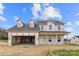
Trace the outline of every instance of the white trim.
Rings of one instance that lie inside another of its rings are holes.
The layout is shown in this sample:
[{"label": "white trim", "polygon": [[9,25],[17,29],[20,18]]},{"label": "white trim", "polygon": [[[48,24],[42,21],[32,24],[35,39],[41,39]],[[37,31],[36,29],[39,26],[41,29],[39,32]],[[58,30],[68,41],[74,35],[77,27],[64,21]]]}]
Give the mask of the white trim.
[{"label": "white trim", "polygon": [[8,33],[8,46],[12,46],[12,37],[11,33]]},{"label": "white trim", "polygon": [[35,45],[38,46],[39,45],[38,38],[38,33],[36,33],[35,38]]}]

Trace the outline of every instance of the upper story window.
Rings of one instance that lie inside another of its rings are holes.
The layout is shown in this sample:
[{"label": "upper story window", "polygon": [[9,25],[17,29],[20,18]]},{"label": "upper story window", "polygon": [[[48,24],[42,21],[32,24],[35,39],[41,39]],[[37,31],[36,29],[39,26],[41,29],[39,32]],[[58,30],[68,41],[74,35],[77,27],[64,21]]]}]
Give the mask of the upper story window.
[{"label": "upper story window", "polygon": [[30,23],[30,27],[34,27],[34,23]]},{"label": "upper story window", "polygon": [[61,30],[61,26],[58,26],[58,30]]},{"label": "upper story window", "polygon": [[23,27],[23,23],[20,21],[17,22],[17,27],[19,28]]},{"label": "upper story window", "polygon": [[30,20],[30,26],[31,28],[34,27],[34,21]]},{"label": "upper story window", "polygon": [[52,25],[49,25],[49,30],[52,30]]},{"label": "upper story window", "polygon": [[44,30],[44,26],[40,26],[40,30]]},{"label": "upper story window", "polygon": [[19,28],[21,25],[19,22],[18,24]]}]

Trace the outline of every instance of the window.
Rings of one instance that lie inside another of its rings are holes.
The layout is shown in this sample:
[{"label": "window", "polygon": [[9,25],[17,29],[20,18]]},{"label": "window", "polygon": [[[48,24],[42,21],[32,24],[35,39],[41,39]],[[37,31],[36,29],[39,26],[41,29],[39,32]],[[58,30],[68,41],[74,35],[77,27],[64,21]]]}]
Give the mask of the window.
[{"label": "window", "polygon": [[18,23],[18,27],[21,27],[21,23]]},{"label": "window", "polygon": [[52,30],[52,25],[49,25],[49,30]]},{"label": "window", "polygon": [[33,23],[30,23],[31,28],[33,25]]},{"label": "window", "polygon": [[44,36],[40,36],[40,39],[43,39]]},{"label": "window", "polygon": [[21,23],[18,23],[18,26],[21,26]]},{"label": "window", "polygon": [[58,42],[61,42],[61,37],[58,37]]},{"label": "window", "polygon": [[58,30],[61,30],[61,26],[58,26]]},{"label": "window", "polygon": [[52,42],[52,36],[48,36],[48,42]]},{"label": "window", "polygon": [[32,23],[29,25],[32,26],[34,24]]},{"label": "window", "polygon": [[30,22],[30,27],[34,27],[34,22]]},{"label": "window", "polygon": [[18,28],[23,27],[23,24],[20,20],[18,23],[17,21],[17,26]]},{"label": "window", "polygon": [[49,38],[49,42],[52,42],[51,38],[50,40]]},{"label": "window", "polygon": [[40,30],[44,30],[44,26],[41,26]]},{"label": "window", "polygon": [[57,41],[60,42],[60,40]]},{"label": "window", "polygon": [[74,38],[75,40],[75,37]]}]

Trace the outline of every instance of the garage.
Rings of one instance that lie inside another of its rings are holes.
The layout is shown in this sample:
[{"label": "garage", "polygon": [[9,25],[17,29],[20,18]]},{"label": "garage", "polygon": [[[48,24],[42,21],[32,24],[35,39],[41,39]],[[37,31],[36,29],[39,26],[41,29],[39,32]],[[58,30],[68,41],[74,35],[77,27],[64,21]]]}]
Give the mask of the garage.
[{"label": "garage", "polygon": [[35,45],[35,36],[12,36],[12,45],[16,45],[25,44]]}]

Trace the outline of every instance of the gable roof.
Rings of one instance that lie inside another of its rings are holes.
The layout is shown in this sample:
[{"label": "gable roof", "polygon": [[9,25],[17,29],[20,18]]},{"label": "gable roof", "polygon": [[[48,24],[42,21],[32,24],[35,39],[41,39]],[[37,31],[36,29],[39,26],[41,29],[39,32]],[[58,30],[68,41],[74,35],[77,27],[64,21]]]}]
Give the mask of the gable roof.
[{"label": "gable roof", "polygon": [[79,35],[76,35],[71,38],[76,38],[74,37],[79,38]]},{"label": "gable roof", "polygon": [[46,23],[50,21],[50,22],[54,22],[58,24],[64,24],[64,23],[59,21],[53,20],[47,20],[43,21],[36,21],[34,27],[32,29],[29,24],[24,24],[23,22],[24,26],[20,28],[16,27],[18,26],[16,25],[6,31],[9,31],[7,32],[12,31],[10,32],[14,31],[13,32],[23,31],[21,32],[28,31],[40,31],[40,29],[37,24]]},{"label": "gable roof", "polygon": [[79,38],[79,35],[75,36],[75,37]]}]

